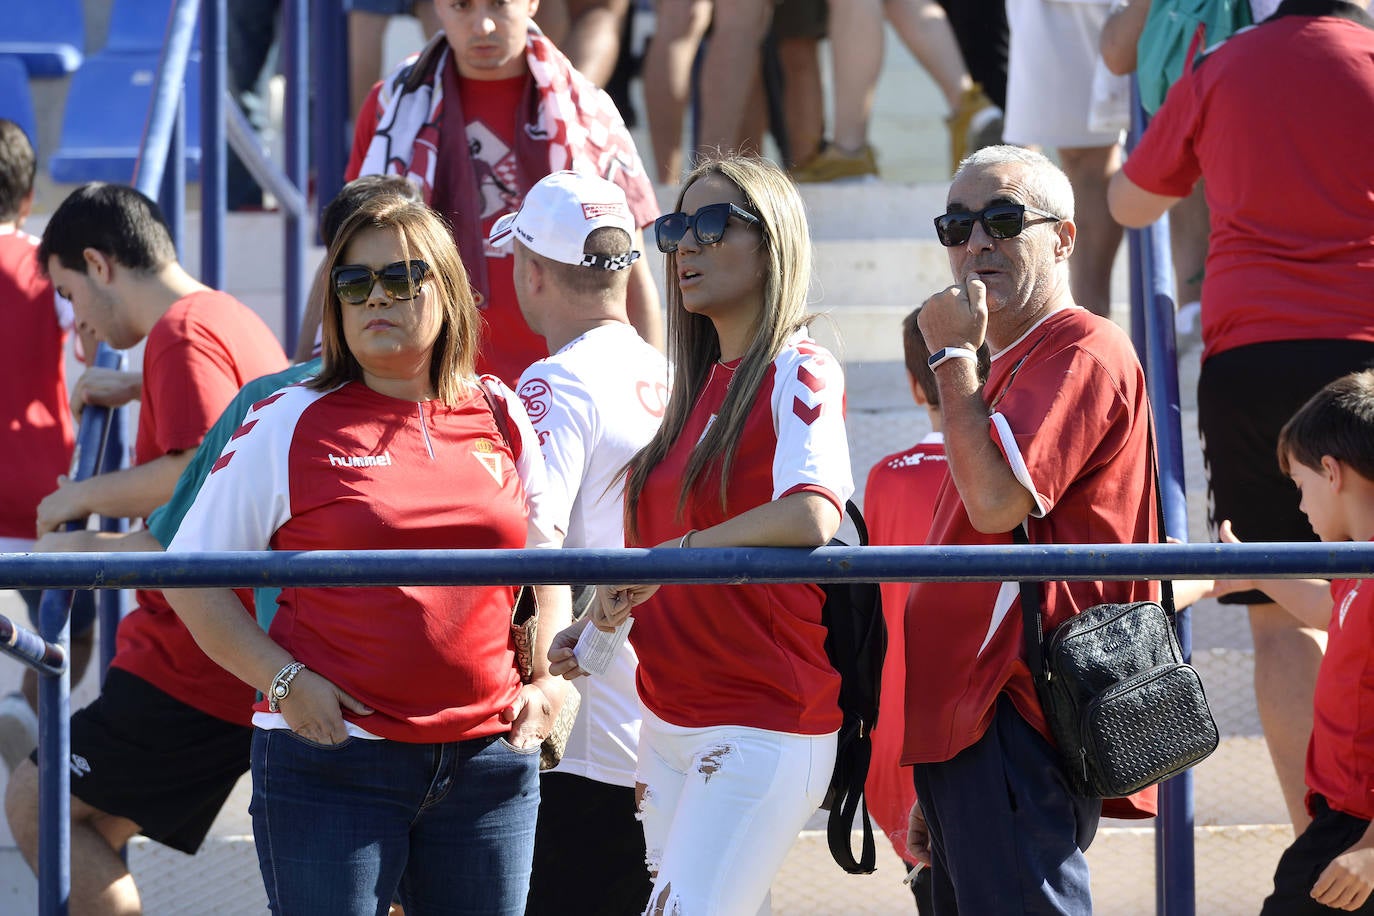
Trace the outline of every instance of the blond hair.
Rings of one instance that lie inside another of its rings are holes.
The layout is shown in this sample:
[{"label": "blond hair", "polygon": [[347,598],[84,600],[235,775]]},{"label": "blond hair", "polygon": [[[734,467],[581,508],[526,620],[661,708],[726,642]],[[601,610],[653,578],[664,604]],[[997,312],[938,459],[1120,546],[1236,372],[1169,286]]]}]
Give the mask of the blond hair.
[{"label": "blond hair", "polygon": [[[720,505],[726,507],[727,486],[739,438],[769,366],[783,349],[789,337],[806,323],[806,297],[811,283],[811,246],[804,205],[792,180],[773,163],[758,157],[731,156],[703,161],[686,176],[675,206],[680,210],[687,190],[697,181],[715,174],[735,185],[745,197],[745,208],[761,219],[761,248],[767,256],[767,273],[758,322],[714,422],[693,449],[683,474],[676,511],[680,520],[693,485],[709,467],[720,467]],[[625,515],[627,530],[636,538],[635,512],[647,477],[677,441],[719,355],[720,343],[710,318],[686,311],[678,284],[669,281],[666,298],[668,350],[674,374],[670,397],[662,424],[653,439],[627,465]],[[676,252],[666,255],[666,276],[677,277]]]}]

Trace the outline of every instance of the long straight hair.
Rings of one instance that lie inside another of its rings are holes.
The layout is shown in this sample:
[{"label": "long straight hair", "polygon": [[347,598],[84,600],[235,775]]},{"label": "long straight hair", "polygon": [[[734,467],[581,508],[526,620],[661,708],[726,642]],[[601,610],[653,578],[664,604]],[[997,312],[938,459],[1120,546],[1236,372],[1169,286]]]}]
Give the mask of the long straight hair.
[{"label": "long straight hair", "polygon": [[342,329],[341,312],[343,306],[329,279],[333,268],[341,264],[347,245],[364,231],[394,231],[399,235],[404,259],[418,258],[430,265],[430,272],[423,282],[426,295],[434,297],[440,310],[440,329],[432,351],[429,369],[431,385],[437,398],[448,407],[457,406],[475,378],[474,370],[480,320],[465,270],[449,230],[433,211],[421,203],[387,195],[366,200],[342,225],[331,243],[321,275],[326,279],[322,317],[322,371],[308,386],[324,392],[350,381],[362,381],[363,370],[348,345]]},{"label": "long straight hair", "polygon": [[[700,179],[717,174],[735,185],[745,197],[746,208],[761,219],[761,248],[767,255],[767,274],[759,316],[753,337],[732,378],[719,413],[690,455],[681,483],[675,517],[681,520],[689,497],[700,476],[710,468],[720,468],[719,502],[723,511],[727,505],[728,482],[742,430],[768,368],[783,349],[789,337],[805,324],[807,295],[811,281],[811,246],[804,205],[794,184],[775,164],[761,158],[736,156],[703,161],[685,179],[675,206],[680,211],[687,190]],[[678,440],[721,352],[716,329],[708,317],[686,311],[677,282],[677,255],[666,254],[666,298],[668,347],[674,375],[664,419],[653,439],[628,462],[625,495],[625,529],[637,540],[636,511],[647,477]]]}]

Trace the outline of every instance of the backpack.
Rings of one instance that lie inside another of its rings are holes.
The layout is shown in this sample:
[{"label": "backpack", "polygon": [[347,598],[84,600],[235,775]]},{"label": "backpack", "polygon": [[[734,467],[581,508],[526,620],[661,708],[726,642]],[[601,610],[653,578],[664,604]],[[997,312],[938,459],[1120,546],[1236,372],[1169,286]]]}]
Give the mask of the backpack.
[{"label": "backpack", "polygon": [[[847,873],[868,875],[876,869],[876,851],[872,827],[863,795],[871,757],[871,732],[877,721],[882,670],[887,643],[879,583],[875,582],[826,583],[822,620],[827,629],[825,646],[831,666],[842,676],[839,703],[844,721],[838,734],[836,763],[822,808],[828,809],[827,838],[832,857]],[[846,502],[846,511],[857,529],[860,547],[869,545],[868,530],[859,509],[851,500]],[[861,812],[863,839],[859,860],[854,859],[850,835]],[[847,546],[841,541],[832,539],[827,546]]]},{"label": "backpack", "polygon": [[1153,0],[1139,40],[1136,75],[1142,107],[1150,114],[1154,114],[1162,104],[1169,89],[1193,63],[1197,50],[1219,43],[1253,22],[1249,0]]}]

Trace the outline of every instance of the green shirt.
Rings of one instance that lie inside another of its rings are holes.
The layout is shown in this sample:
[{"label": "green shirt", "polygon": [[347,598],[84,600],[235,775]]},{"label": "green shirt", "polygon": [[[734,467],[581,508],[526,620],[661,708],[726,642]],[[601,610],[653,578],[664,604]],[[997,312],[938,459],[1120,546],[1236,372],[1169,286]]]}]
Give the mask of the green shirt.
[{"label": "green shirt", "polygon": [[[252,405],[278,390],[319,374],[322,362],[318,358],[248,382],[238,393],[204,437],[195,456],[182,473],[168,502],[155,510],[147,520],[147,528],[154,538],[165,548],[174,538],[186,513],[194,502],[200,489],[229,439],[242,424]],[[255,588],[255,603],[258,621],[264,630],[269,628],[277,607],[278,587]]]}]

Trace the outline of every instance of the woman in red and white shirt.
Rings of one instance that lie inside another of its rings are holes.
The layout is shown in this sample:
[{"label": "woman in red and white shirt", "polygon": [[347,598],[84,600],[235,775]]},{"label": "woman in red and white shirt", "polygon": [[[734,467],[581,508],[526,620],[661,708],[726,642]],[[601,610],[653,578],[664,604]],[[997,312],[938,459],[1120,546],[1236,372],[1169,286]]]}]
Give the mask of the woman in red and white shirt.
[{"label": "woman in red and white shirt", "polygon": [[[269,634],[262,632],[226,589],[168,591],[169,599],[207,655],[265,695],[254,709],[252,817],[261,866],[273,913],[383,913],[397,891],[408,911],[521,914],[528,882],[537,809],[539,745],[562,701],[563,686],[544,669],[524,685],[512,654],[510,586],[284,588]],[[553,543],[543,508],[544,472],[540,449],[520,402],[501,382],[472,372],[480,321],[457,250],[442,222],[422,205],[390,197],[368,201],[340,228],[328,257],[329,290],[323,312],[323,367],[315,380],[280,390],[253,407],[215,465],[168,551],[542,547]],[[547,622],[567,620],[567,588],[537,587]]]},{"label": "woman in red and white shirt", "polygon": [[[790,178],[764,159],[730,158],[704,163],[687,177],[675,211],[656,222],[657,246],[667,254],[667,324],[674,375],[666,416],[656,437],[630,463],[626,487],[627,544],[659,547],[822,546],[835,534],[853,486],[843,416],[843,378],[837,359],[808,338],[804,324],[805,299],[811,278],[810,242],[803,204]],[[638,691],[645,710],[637,772],[656,912],[755,914],[796,835],[824,797],[836,755],[839,677],[826,660],[822,589],[813,583],[747,585],[602,586],[592,621],[604,627],[618,624],[634,609],[630,638],[639,656]],[[560,673],[570,660],[556,648],[553,670]]]}]

